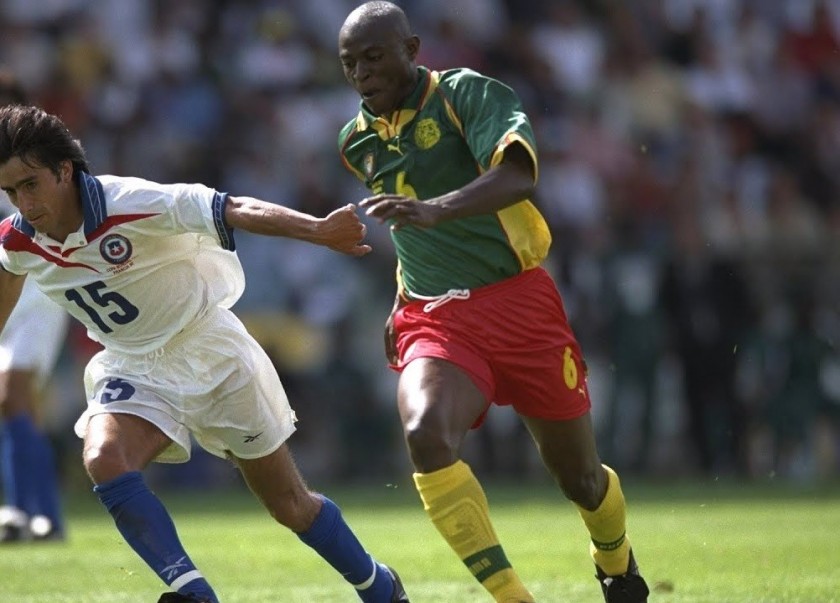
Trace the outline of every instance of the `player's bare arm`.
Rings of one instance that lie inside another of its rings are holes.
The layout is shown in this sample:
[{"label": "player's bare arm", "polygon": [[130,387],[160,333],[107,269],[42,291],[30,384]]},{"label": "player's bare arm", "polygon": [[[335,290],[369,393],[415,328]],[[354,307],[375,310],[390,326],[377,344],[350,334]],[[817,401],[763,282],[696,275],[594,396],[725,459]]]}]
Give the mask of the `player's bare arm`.
[{"label": "player's bare arm", "polygon": [[382,222],[393,220],[392,228],[397,229],[405,225],[430,227],[444,221],[495,212],[532,196],[534,191],[534,164],[527,150],[520,143],[515,143],[505,150],[503,161],[461,188],[440,196],[422,201],[396,194],[381,194],[364,199],[358,205],[366,214]]},{"label": "player's bare arm", "polygon": [[320,218],[279,205],[263,201],[250,197],[232,197],[228,198],[225,210],[225,218],[228,226],[259,234],[299,239],[323,246],[339,252],[358,257],[371,252],[371,246],[362,243],[366,232],[366,227],[360,220],[352,203],[335,210],[325,217]]},{"label": "player's bare arm", "polygon": [[0,333],[6,323],[20,296],[23,285],[25,280],[25,276],[15,275],[0,268]]}]

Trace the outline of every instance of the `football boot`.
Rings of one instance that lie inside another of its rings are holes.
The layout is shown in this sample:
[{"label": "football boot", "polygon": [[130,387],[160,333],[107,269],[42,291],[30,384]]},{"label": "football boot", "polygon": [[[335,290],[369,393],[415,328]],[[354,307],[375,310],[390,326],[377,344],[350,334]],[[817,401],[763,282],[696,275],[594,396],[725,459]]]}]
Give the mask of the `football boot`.
[{"label": "football boot", "polygon": [[640,574],[638,566],[631,549],[627,571],[623,575],[608,576],[596,564],[596,576],[601,586],[603,595],[606,603],[646,603],[649,592],[649,588]]}]

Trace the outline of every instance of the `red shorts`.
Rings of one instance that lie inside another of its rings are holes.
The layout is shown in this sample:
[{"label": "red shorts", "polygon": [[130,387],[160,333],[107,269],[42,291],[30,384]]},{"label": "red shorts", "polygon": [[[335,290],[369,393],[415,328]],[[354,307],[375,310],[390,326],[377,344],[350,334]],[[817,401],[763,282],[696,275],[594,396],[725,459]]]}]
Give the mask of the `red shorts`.
[{"label": "red shorts", "polygon": [[400,371],[414,359],[425,357],[441,358],[455,364],[468,374],[490,403],[512,406],[520,415],[551,420],[567,420],[583,416],[591,407],[586,381],[586,367],[577,341],[568,323],[562,301],[554,281],[543,268],[536,268],[501,282],[472,290],[468,299],[453,299],[427,312],[423,311],[426,301],[414,301],[400,309],[394,317],[399,363],[393,369]]}]

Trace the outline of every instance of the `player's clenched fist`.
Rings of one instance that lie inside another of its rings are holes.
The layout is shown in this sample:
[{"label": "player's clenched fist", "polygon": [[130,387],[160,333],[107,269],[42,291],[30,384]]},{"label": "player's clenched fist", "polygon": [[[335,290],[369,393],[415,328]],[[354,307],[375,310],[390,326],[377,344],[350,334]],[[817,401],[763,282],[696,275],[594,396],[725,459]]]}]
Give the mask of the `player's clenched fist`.
[{"label": "player's clenched fist", "polygon": [[369,253],[372,249],[370,245],[361,243],[366,233],[366,227],[359,218],[356,212],[356,205],[348,204],[335,210],[323,219],[319,225],[319,233],[322,244],[336,251],[355,256],[361,256]]}]

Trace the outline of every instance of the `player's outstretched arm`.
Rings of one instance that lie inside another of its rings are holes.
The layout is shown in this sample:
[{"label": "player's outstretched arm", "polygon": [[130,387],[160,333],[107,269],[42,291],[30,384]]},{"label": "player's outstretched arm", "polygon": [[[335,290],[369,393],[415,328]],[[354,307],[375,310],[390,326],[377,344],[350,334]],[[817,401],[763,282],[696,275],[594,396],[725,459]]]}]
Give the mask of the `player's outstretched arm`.
[{"label": "player's outstretched arm", "polygon": [[19,298],[25,280],[25,276],[21,276],[10,273],[4,270],[0,266],[0,331],[1,333],[7,321]]},{"label": "player's outstretched arm", "polygon": [[244,230],[258,234],[291,238],[302,240],[327,247],[336,251],[355,256],[361,256],[371,252],[371,246],[362,243],[367,229],[357,215],[355,205],[349,204],[334,211],[324,218],[320,218],[279,205],[266,202],[250,197],[232,197],[228,198],[225,210],[225,219],[231,228]]}]

